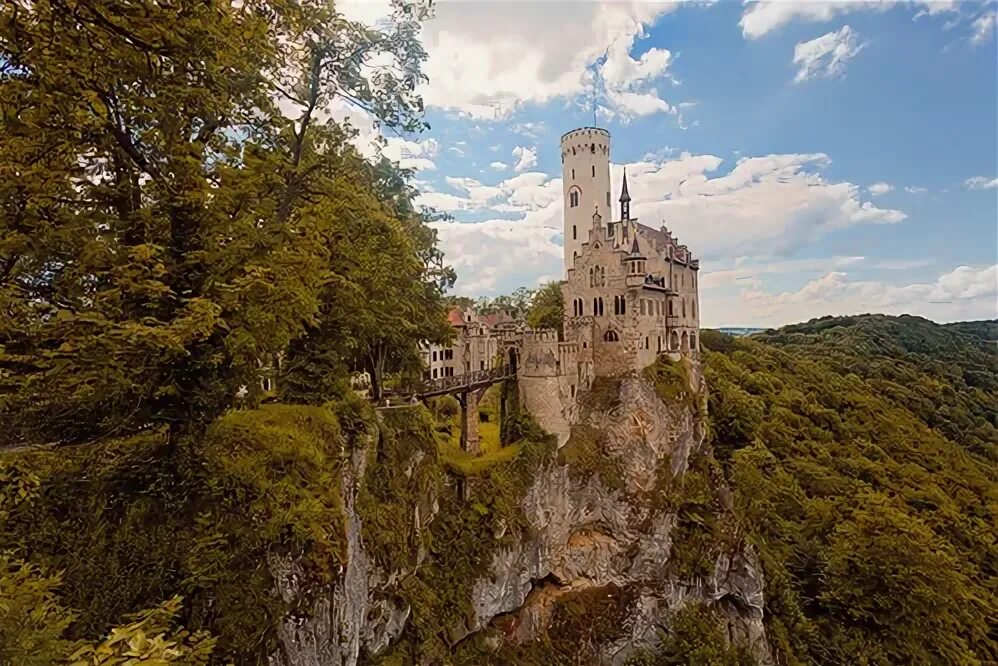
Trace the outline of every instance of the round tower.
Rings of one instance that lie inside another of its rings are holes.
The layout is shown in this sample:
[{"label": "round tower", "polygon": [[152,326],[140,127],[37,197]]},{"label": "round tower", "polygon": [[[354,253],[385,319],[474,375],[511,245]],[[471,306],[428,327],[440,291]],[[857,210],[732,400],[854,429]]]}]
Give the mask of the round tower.
[{"label": "round tower", "polygon": [[598,209],[602,218],[608,222],[612,220],[610,185],[610,136],[608,130],[592,127],[584,127],[565,133],[561,139],[561,151],[563,171],[564,233],[564,250],[565,274],[574,264],[574,257],[581,253],[582,244],[588,241],[594,213]]}]

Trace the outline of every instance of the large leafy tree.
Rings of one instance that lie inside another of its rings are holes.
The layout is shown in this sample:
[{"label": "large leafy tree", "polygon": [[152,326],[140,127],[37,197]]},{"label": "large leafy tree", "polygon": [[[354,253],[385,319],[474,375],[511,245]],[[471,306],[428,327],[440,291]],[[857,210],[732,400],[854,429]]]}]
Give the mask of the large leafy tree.
[{"label": "large leafy tree", "polygon": [[[425,55],[416,38],[426,7],[397,1],[391,19],[377,31],[347,21],[323,0],[178,3],[71,0],[14,0],[0,10],[0,342],[0,445],[40,442],[66,443],[166,426],[174,436],[203,426],[228,406],[240,385],[255,386],[260,360],[276,356],[330,312],[323,302],[334,283],[346,294],[366,279],[363,268],[336,274],[345,262],[362,267],[369,257],[336,240],[345,227],[341,220],[371,213],[373,204],[355,191],[372,183],[347,141],[349,134],[329,118],[328,108],[339,101],[359,106],[387,125],[411,130],[420,128],[421,103],[414,92]],[[433,250],[417,217],[407,216],[382,241],[400,241],[405,223],[425,235],[422,243],[390,248],[416,264]],[[384,230],[394,210],[380,210]]]}]

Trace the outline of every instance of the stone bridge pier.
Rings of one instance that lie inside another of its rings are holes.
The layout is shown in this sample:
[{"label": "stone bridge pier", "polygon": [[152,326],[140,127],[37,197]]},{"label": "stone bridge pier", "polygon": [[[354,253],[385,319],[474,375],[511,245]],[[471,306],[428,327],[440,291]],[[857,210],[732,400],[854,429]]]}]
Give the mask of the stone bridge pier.
[{"label": "stone bridge pier", "polygon": [[461,413],[460,424],[461,428],[460,435],[460,447],[464,451],[477,456],[480,452],[479,417],[479,403],[489,386],[473,389],[455,395],[460,405]]}]

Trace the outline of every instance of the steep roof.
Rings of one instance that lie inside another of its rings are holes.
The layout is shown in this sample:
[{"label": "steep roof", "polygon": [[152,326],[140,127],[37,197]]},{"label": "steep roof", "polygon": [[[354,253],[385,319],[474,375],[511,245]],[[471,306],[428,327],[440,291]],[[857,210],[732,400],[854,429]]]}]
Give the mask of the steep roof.
[{"label": "steep roof", "polygon": [[663,249],[667,247],[669,243],[669,239],[665,232],[661,231],[640,223],[637,223],[637,231],[652,243],[653,247],[657,250]]},{"label": "steep roof", "polygon": [[457,309],[453,309],[448,312],[447,318],[449,323],[453,326],[462,326],[466,324],[463,314],[461,310]]},{"label": "steep roof", "polygon": [[623,175],[623,180],[621,194],[619,200],[621,202],[630,202],[631,200],[629,195],[627,183],[626,169],[625,167]]}]

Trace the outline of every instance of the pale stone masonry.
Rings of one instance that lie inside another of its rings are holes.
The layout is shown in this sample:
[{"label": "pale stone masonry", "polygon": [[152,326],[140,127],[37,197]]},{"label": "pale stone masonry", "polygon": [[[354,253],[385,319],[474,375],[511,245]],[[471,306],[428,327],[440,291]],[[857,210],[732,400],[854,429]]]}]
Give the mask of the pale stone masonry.
[{"label": "pale stone masonry", "polygon": [[559,338],[555,331],[533,331],[524,335],[518,350],[523,359],[518,375],[521,400],[542,427],[558,436],[560,445],[567,441],[577,413],[576,395],[588,388],[593,377],[621,375],[646,368],[663,352],[675,361],[684,356],[698,363],[699,350],[698,259],[663,226],[658,230],[640,223],[630,215],[630,196],[625,172],[618,197],[619,213],[615,220],[610,204],[609,164],[610,160],[610,134],[602,128],[582,128],[566,133],[561,139],[564,209],[565,280],[561,283],[563,298],[563,335]]}]

